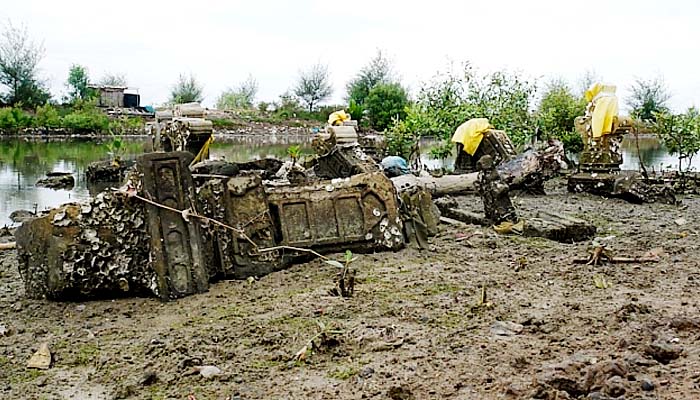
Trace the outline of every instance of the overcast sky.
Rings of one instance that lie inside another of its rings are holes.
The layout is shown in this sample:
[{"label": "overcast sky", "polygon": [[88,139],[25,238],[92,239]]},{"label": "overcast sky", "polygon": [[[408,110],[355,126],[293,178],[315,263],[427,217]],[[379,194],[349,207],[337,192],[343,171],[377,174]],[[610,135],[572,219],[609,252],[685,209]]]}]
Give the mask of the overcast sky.
[{"label": "overcast sky", "polygon": [[130,86],[140,89],[143,104],[159,104],[167,100],[170,88],[181,73],[192,73],[205,85],[205,104],[211,106],[222,89],[235,85],[252,73],[259,83],[258,100],[272,101],[293,85],[300,70],[319,61],[329,66],[334,88],[333,102],[342,101],[345,83],[380,49],[387,51],[404,83],[414,91],[450,61],[470,61],[483,72],[506,69],[544,80],[559,76],[575,84],[587,70],[594,70],[605,82],[616,84],[621,98],[635,78],[652,78],[662,74],[672,93],[671,106],[677,110],[700,104],[700,0],[603,0],[569,1],[560,0],[408,1],[356,0],[236,1],[63,1],[1,0],[0,16],[16,25],[24,24],[35,39],[43,42],[46,52],[41,68],[55,96],[62,91],[71,63],[84,64],[95,79],[108,72],[125,74]]}]

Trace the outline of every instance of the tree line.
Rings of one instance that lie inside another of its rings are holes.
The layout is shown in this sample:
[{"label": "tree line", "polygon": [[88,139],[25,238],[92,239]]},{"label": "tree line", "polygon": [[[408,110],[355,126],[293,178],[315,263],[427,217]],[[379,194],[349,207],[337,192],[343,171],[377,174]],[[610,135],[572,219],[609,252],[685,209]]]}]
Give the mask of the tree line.
[{"label": "tree line", "polygon": [[[516,144],[522,144],[534,137],[543,139],[556,138],[563,141],[567,150],[573,152],[579,151],[582,145],[580,136],[574,131],[574,119],[585,112],[584,91],[590,84],[602,80],[593,73],[584,74],[576,88],[562,79],[553,79],[538,88],[538,82],[505,70],[483,75],[468,61],[455,70],[452,66],[421,85],[415,97],[411,99],[406,88],[401,82],[390,59],[381,50],[346,84],[345,109],[363,126],[387,133],[391,153],[405,155],[420,136],[431,136],[445,139],[445,145],[434,150],[434,157],[445,157],[451,150],[450,137],[459,124],[470,118],[487,117],[496,128],[505,130]],[[95,129],[104,130],[106,120],[90,107],[94,95],[89,87],[90,78],[86,67],[76,64],[71,66],[66,82],[67,94],[58,110],[51,104],[46,82],[40,79],[38,66],[44,55],[44,47],[30,38],[26,27],[17,27],[8,22],[0,37],[0,83],[5,89],[0,98],[8,106],[0,110],[0,128],[21,127],[40,124],[88,130]],[[223,110],[255,110],[261,113],[271,113],[280,118],[323,119],[338,106],[320,108],[333,94],[328,65],[317,63],[301,71],[294,85],[274,102],[256,102],[259,82],[251,75],[238,84],[223,91],[216,100],[216,108]],[[670,93],[662,78],[637,79],[630,88],[630,96],[624,99],[633,117],[652,126],[671,150],[689,160],[700,148],[700,117],[694,107],[683,113],[673,114],[668,107]],[[193,74],[181,74],[171,89],[169,103],[202,102],[203,86]],[[96,82],[103,85],[127,86],[125,75],[108,73]],[[23,109],[34,110],[34,116],[24,113]]]}]

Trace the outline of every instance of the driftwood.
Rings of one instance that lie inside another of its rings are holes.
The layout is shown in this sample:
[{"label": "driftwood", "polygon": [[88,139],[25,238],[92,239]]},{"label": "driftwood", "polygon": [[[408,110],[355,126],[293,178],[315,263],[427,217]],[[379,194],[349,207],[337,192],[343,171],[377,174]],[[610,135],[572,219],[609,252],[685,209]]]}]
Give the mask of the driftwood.
[{"label": "driftwood", "polygon": [[[604,261],[614,264],[632,264],[651,263],[660,261],[658,257],[650,257],[607,257]],[[588,258],[576,258],[572,261],[576,264],[592,264],[589,256]]]},{"label": "driftwood", "polygon": [[0,250],[8,250],[16,248],[16,242],[11,242],[7,243],[0,243]]},{"label": "driftwood", "polygon": [[[521,189],[539,193],[543,193],[543,185],[545,181],[553,176],[563,166],[564,154],[563,147],[559,141],[552,141],[547,143],[546,147],[535,150],[531,149],[526,151],[515,158],[498,165],[497,170],[503,181],[507,183],[510,189]],[[399,192],[410,190],[417,188],[428,190],[435,197],[447,195],[475,192],[478,179],[478,172],[459,175],[448,175],[440,177],[405,175],[392,178],[394,185]]]}]

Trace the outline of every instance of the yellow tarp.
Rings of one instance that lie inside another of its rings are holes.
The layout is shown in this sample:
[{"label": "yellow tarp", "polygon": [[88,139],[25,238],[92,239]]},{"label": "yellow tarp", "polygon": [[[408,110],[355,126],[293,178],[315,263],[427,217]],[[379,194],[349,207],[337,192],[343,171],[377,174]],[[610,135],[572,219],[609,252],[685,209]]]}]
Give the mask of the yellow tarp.
[{"label": "yellow tarp", "polygon": [[616,87],[612,85],[605,85],[597,83],[588,88],[585,95],[588,102],[593,102],[594,107],[591,119],[592,137],[597,138],[612,132],[613,122],[617,118],[619,110],[618,105],[618,100],[615,94]]},{"label": "yellow tarp", "polygon": [[328,120],[328,124],[332,126],[341,125],[342,125],[344,121],[348,120],[352,117],[343,110],[339,110],[330,114]]},{"label": "yellow tarp", "polygon": [[475,118],[467,121],[457,128],[451,140],[452,142],[463,144],[464,151],[471,155],[474,155],[483,137],[483,133],[492,128],[487,118]]}]

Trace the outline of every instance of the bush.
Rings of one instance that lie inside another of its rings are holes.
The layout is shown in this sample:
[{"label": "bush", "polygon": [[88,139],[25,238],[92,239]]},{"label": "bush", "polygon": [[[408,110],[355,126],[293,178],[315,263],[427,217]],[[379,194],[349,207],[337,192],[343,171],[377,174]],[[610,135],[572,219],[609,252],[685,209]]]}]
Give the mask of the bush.
[{"label": "bush", "polygon": [[364,114],[364,109],[363,105],[358,103],[354,100],[350,99],[347,111],[350,115],[352,119],[358,121],[358,123],[361,121]]},{"label": "bush", "polygon": [[7,107],[3,108],[0,108],[0,129],[7,130],[16,130],[29,127],[32,125],[32,117],[28,114],[18,107]]},{"label": "bush", "polygon": [[365,107],[368,113],[369,121],[371,127],[377,130],[382,131],[389,127],[394,119],[403,120],[406,115],[406,107],[408,104],[408,97],[404,88],[399,83],[391,83],[387,84],[379,84],[374,86],[370,91],[365,101]]},{"label": "bush", "polygon": [[415,136],[431,136],[448,140],[460,124],[469,119],[481,117],[487,118],[496,128],[505,130],[516,145],[524,143],[534,132],[533,116],[530,112],[532,98],[535,90],[534,83],[526,80],[517,74],[500,72],[479,76],[467,62],[459,75],[452,72],[437,75],[432,81],[421,88],[416,102],[407,109],[406,119],[410,121],[405,128],[411,129]]},{"label": "bush", "polygon": [[54,106],[50,104],[45,104],[47,105],[37,107],[35,121],[34,125],[37,127],[46,128],[58,128],[62,126],[62,120],[58,111]]},{"label": "bush", "polygon": [[63,117],[62,126],[77,133],[82,133],[103,132],[108,130],[110,125],[109,118],[96,107],[93,101],[86,101],[78,100],[75,104],[73,111]]},{"label": "bush", "polygon": [[[671,154],[678,154],[678,172],[682,174],[686,171],[690,170],[693,158],[700,150],[700,111],[694,107],[688,109],[685,113],[674,115],[664,112],[658,113],[654,116],[656,120],[655,129],[657,133]],[[686,166],[685,171],[682,167],[685,160]]]},{"label": "bush", "polygon": [[16,123],[12,111],[12,107],[5,107],[0,109],[0,129],[7,130],[16,128]]},{"label": "bush", "polygon": [[575,96],[572,91],[566,83],[560,80],[555,80],[549,84],[539,103],[537,114],[537,125],[544,139],[555,138],[562,141],[566,150],[570,152],[578,152],[582,150],[583,144],[581,137],[575,130],[575,118],[584,115],[586,104],[585,98]]}]

